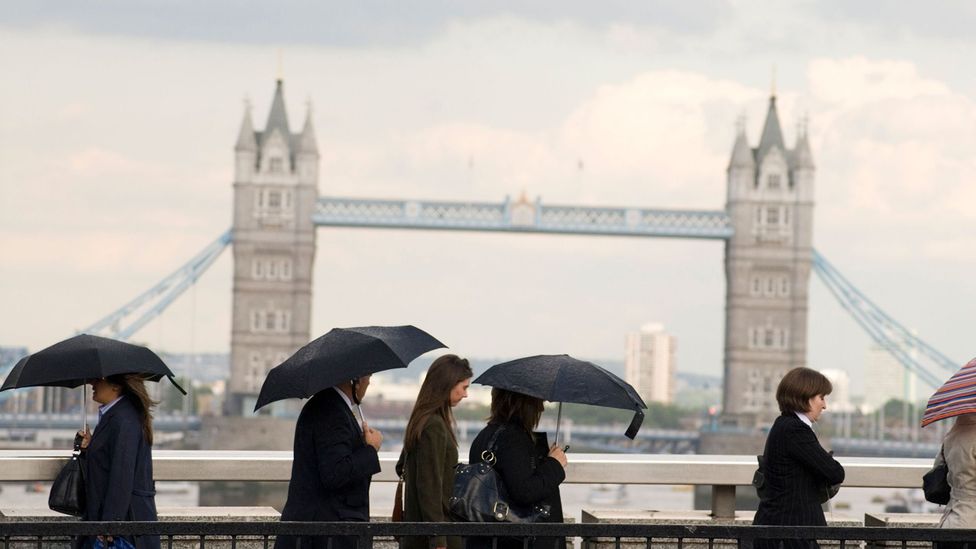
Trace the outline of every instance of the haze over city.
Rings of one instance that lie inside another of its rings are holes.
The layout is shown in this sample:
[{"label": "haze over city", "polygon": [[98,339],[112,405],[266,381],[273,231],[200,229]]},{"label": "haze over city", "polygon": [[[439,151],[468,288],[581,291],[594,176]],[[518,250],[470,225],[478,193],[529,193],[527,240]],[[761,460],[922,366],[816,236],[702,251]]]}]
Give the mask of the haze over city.
[{"label": "haze over city", "polygon": [[[292,129],[299,129],[310,105],[321,152],[321,195],[492,202],[522,196],[548,204],[723,209],[725,178],[738,118],[755,147],[773,86],[788,145],[806,117],[816,174],[814,246],[882,307],[961,364],[975,353],[966,345],[973,298],[971,240],[976,188],[970,183],[976,139],[976,78],[966,68],[975,14],[967,3],[945,2],[934,9],[907,2],[889,3],[881,12],[858,3],[661,2],[638,8],[626,3],[510,3],[454,7],[422,2],[395,9],[378,4],[277,3],[274,13],[229,2],[143,5],[118,2],[96,7],[9,5],[0,20],[9,85],[0,89],[5,114],[0,119],[0,246],[5,252],[0,300],[12,312],[0,319],[0,344],[41,348],[98,319],[164,277],[230,226],[234,143],[248,102],[256,125],[264,126],[276,78],[282,75]],[[463,355],[500,358],[551,352],[620,360],[626,335],[648,321],[662,322],[678,340],[678,370],[721,375],[725,284],[721,242],[554,236],[439,233],[322,228],[318,232],[312,314],[313,337],[335,326],[410,323],[426,328]],[[232,259],[226,253],[193,290],[134,338],[158,349],[193,352],[229,349]],[[818,281],[811,281],[809,365],[849,370],[857,392],[868,340]]]}]

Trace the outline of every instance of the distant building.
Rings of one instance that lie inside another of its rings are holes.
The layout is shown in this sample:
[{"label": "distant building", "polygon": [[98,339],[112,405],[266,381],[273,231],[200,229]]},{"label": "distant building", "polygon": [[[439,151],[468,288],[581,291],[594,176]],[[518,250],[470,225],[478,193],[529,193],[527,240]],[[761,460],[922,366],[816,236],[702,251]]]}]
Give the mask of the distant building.
[{"label": "distant building", "polygon": [[665,332],[662,324],[646,324],[637,332],[626,335],[626,344],[625,377],[631,383],[646,402],[671,403],[674,398],[676,382],[675,354],[676,350],[676,339]]},{"label": "distant building", "polygon": [[850,389],[850,377],[846,371],[835,369],[825,369],[820,371],[823,375],[829,379],[832,385],[833,390],[827,399],[827,408],[828,412],[846,413],[854,411],[855,407],[851,400]]},{"label": "distant building", "polygon": [[870,411],[877,410],[890,400],[896,399],[913,403],[918,401],[917,377],[900,363],[896,358],[883,348],[875,345],[869,348],[866,356],[865,367],[865,378],[870,384],[870,390],[865,392],[864,406]]}]

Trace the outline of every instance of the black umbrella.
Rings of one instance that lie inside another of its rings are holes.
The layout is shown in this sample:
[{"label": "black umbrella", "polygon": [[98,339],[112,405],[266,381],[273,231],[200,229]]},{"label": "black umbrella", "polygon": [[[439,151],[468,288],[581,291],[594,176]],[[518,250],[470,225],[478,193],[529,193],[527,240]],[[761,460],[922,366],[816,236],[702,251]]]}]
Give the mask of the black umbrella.
[{"label": "black umbrella", "polygon": [[42,386],[51,386],[73,388],[83,385],[86,381],[121,374],[142,374],[147,380],[158,381],[165,376],[184,396],[187,392],[175,381],[173,373],[158,356],[148,348],[108,338],[86,334],[80,334],[21,358],[6,377],[0,391],[11,389]]},{"label": "black umbrella", "polygon": [[120,374],[142,374],[147,380],[158,381],[165,375],[183,394],[187,393],[173,379],[174,374],[156,354],[148,348],[108,338],[86,334],[80,334],[22,358],[12,369],[0,387],[0,391],[18,388],[42,386],[77,387],[89,380]]},{"label": "black umbrella", "polygon": [[379,326],[348,328],[335,328],[304,346],[282,363],[270,370],[263,384],[254,411],[274,401],[290,398],[307,398],[325,389],[377,372],[397,368],[404,368],[417,357],[431,350],[447,347],[428,333],[411,325],[387,327]]},{"label": "black umbrella", "polygon": [[630,410],[634,410],[635,414],[625,434],[633,440],[644,419],[643,409],[647,407],[641,397],[631,385],[605,369],[592,363],[565,355],[540,355],[518,359],[492,366],[473,382],[524,394],[549,401],[560,403],[557,419],[557,438],[562,403],[567,402]]}]

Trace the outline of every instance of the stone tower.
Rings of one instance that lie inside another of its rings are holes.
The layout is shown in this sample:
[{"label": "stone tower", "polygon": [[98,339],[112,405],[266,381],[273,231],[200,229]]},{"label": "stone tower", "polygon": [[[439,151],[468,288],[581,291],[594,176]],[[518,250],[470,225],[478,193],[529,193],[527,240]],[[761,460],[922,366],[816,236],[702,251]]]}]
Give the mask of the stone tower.
[{"label": "stone tower", "polygon": [[779,413],[775,397],[777,384],[788,369],[806,365],[808,301],[808,288],[811,265],[814,192],[814,167],[805,128],[801,128],[794,149],[785,148],[776,106],[776,97],[772,94],[758,148],[751,148],[740,123],[727,172],[727,208],[735,233],[726,245],[725,264],[727,284],[723,412],[728,423],[747,427],[770,422]]},{"label": "stone tower", "polygon": [[231,371],[225,412],[230,415],[250,415],[267,371],[284,360],[310,339],[311,287],[316,240],[312,216],[318,196],[318,173],[319,155],[309,108],[301,133],[291,133],[283,95],[283,82],[278,79],[269,115],[263,131],[254,131],[249,109],[245,113],[235,149],[233,244],[234,262],[231,348]]}]

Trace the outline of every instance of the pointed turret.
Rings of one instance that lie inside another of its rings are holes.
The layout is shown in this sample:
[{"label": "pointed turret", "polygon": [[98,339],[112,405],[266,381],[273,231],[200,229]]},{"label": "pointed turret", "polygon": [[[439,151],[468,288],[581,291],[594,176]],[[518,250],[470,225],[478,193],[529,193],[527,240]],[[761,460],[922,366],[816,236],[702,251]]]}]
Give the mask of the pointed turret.
[{"label": "pointed turret", "polygon": [[728,169],[737,168],[755,168],[755,160],[753,156],[753,152],[748,143],[744,130],[740,128],[737,134],[732,153]]},{"label": "pointed turret", "polygon": [[283,93],[283,83],[281,79],[276,80],[276,88],[274,97],[265,128],[262,133],[262,145],[271,135],[275,129],[278,129],[281,135],[286,141],[291,137]]},{"label": "pointed turret", "polygon": [[298,153],[303,154],[318,154],[317,142],[313,126],[311,104],[309,107],[304,124],[299,143]]},{"label": "pointed turret", "polygon": [[244,118],[242,122],[241,127],[235,148],[236,151],[257,151],[257,142],[255,138],[255,134],[251,117],[249,105],[245,109]]},{"label": "pointed turret", "polygon": [[786,152],[786,148],[784,143],[780,124],[776,107],[776,95],[771,95],[766,119],[756,156],[757,162],[761,162],[769,150],[775,146],[779,147],[781,151]]},{"label": "pointed turret", "polygon": [[798,136],[794,151],[793,150],[794,169],[813,169],[814,165],[812,157],[812,153],[810,148],[807,129],[804,125],[798,133]]}]

